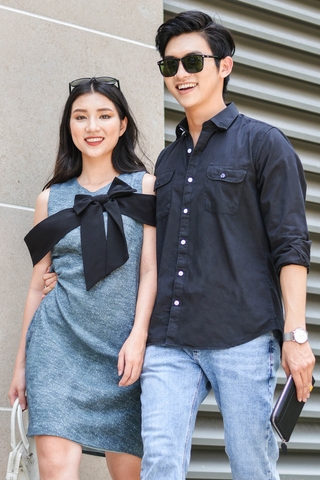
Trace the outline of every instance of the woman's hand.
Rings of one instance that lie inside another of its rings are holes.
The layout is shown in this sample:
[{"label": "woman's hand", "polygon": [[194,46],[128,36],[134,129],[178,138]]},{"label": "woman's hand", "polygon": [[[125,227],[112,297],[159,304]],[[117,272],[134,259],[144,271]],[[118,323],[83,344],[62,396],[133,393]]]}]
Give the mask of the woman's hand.
[{"label": "woman's hand", "polygon": [[17,397],[19,397],[19,402],[23,411],[27,408],[26,388],[25,371],[25,367],[16,367],[14,373],[13,377],[8,394],[9,399],[12,406]]},{"label": "woman's hand", "polygon": [[119,386],[128,386],[132,384],[139,379],[141,372],[144,359],[145,352],[146,346],[146,335],[144,336],[137,332],[133,329],[131,333],[123,345],[119,353],[118,358],[118,374],[122,377],[119,383]]}]

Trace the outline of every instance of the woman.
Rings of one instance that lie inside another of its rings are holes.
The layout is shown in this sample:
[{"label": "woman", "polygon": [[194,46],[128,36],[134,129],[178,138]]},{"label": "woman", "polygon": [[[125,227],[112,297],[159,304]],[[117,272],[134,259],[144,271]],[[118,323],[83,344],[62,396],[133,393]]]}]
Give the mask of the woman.
[{"label": "woman", "polygon": [[[156,276],[153,177],[145,172],[145,167],[134,152],[138,131],[117,80],[109,76],[89,79],[79,79],[69,83],[70,95],[66,103],[60,127],[60,144],[53,176],[37,199],[35,214],[35,227],[25,238],[33,260],[34,268],[26,304],[21,339],[9,394],[11,404],[18,396],[22,408],[29,407],[29,436],[35,436],[41,480],[79,480],[78,471],[83,446],[105,451],[109,471],[113,480],[138,480],[140,476],[140,460],[142,453],[140,430],[140,386],[138,381],[144,356],[148,326],[156,291]],[[42,300],[43,276],[51,263],[58,276],[57,286]]]}]

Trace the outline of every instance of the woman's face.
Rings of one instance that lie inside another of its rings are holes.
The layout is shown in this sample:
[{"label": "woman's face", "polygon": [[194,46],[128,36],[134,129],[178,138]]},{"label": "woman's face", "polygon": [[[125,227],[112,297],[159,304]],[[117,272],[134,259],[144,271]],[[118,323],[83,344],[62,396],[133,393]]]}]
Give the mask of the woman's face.
[{"label": "woman's face", "polygon": [[127,124],[127,119],[121,120],[114,103],[105,96],[96,92],[80,95],[74,102],[71,109],[70,124],[70,128],[72,139],[77,148],[81,151],[83,159],[90,158],[98,158],[102,157],[111,160],[112,153],[121,135],[125,132]]}]

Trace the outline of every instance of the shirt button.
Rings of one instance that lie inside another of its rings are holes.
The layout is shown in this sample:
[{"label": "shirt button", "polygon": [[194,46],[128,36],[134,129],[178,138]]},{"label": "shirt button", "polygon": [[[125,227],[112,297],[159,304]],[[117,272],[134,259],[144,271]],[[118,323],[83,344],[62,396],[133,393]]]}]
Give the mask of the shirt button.
[{"label": "shirt button", "polygon": [[183,240],[182,239],[180,243],[182,244],[180,245],[185,245],[186,244],[186,240],[184,239]]},{"label": "shirt button", "polygon": [[189,177],[188,180],[189,183],[192,183],[193,182],[193,178],[191,177]]},{"label": "shirt button", "polygon": [[188,148],[187,153],[189,153],[189,155],[192,151],[192,149],[190,148]]},{"label": "shirt button", "polygon": [[183,211],[184,214],[187,214],[188,213],[188,209],[186,207]]},{"label": "shirt button", "polygon": [[175,300],[174,303],[175,306],[177,306],[181,303],[177,300]]},{"label": "shirt button", "polygon": [[221,177],[222,179],[226,177],[226,174],[225,173],[221,173],[220,175],[220,179]]},{"label": "shirt button", "polygon": [[183,271],[179,271],[178,274],[179,276],[183,276],[184,274],[184,272]]}]

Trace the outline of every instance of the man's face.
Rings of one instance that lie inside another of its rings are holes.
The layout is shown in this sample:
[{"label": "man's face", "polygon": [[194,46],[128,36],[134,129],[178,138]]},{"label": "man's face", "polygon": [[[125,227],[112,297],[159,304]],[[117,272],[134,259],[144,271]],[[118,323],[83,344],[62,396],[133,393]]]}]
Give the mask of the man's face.
[{"label": "man's face", "polygon": [[[180,60],[177,73],[173,76],[164,78],[168,90],[186,111],[198,110],[200,108],[208,109],[208,103],[217,102],[221,103],[224,76],[216,66],[214,58],[204,58],[204,63],[203,70],[198,73],[188,73],[184,68]],[[214,54],[206,40],[197,32],[193,32],[180,35],[171,39],[166,46],[164,58],[174,57],[179,59],[191,53],[210,55]]]}]

